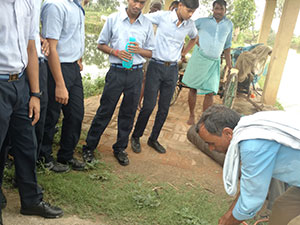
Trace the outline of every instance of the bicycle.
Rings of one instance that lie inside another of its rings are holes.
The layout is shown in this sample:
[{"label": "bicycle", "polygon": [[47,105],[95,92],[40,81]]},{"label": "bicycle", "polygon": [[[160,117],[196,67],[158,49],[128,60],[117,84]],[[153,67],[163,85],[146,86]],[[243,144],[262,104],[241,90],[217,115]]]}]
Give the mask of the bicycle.
[{"label": "bicycle", "polygon": [[181,60],[178,64],[178,80],[175,88],[174,93],[171,100],[170,105],[171,106],[175,103],[183,87],[184,88],[189,88],[189,87],[185,85],[182,81],[186,66],[187,66],[187,63],[185,62],[181,62]]},{"label": "bicycle", "polygon": [[[246,94],[247,97],[244,96],[246,100],[247,100],[256,107],[258,111],[263,110],[256,103],[250,100],[251,92],[251,86],[252,84],[252,89],[257,95],[261,95],[255,87],[255,83],[257,82],[260,75],[265,71],[267,59],[273,51],[270,48],[261,44],[250,45],[252,46],[243,47],[239,47],[232,49],[231,54],[233,67],[230,71],[223,65],[224,57],[222,54],[221,58],[221,72],[219,88],[218,94],[222,100],[222,104],[223,104],[229,108],[233,107],[235,98],[237,93]],[[177,100],[182,88],[189,88],[182,81],[182,80],[186,65],[179,69],[177,85],[172,98],[170,105],[173,105]]]}]

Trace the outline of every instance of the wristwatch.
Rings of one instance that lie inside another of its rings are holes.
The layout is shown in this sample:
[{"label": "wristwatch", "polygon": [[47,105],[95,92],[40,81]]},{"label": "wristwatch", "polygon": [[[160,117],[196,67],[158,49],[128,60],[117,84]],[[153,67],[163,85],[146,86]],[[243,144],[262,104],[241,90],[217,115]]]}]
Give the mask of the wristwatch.
[{"label": "wristwatch", "polygon": [[36,97],[40,99],[43,93],[42,91],[38,92],[30,92],[30,96],[33,97],[31,96]]}]

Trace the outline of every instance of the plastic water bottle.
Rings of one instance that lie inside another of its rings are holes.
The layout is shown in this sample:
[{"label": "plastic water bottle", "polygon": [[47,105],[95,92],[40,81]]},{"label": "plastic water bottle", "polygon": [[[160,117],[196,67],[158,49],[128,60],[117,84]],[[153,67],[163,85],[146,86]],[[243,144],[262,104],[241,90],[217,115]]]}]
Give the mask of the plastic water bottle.
[{"label": "plastic water bottle", "polygon": [[[129,60],[128,62],[124,61],[122,61],[122,66],[125,68],[130,69],[132,67],[133,63],[133,59]],[[136,42],[136,39],[134,37],[130,37],[129,40],[129,41],[126,45],[125,49],[128,53],[128,46],[133,45],[129,43],[132,42]],[[132,56],[133,58],[134,54],[134,53],[130,53]]]}]

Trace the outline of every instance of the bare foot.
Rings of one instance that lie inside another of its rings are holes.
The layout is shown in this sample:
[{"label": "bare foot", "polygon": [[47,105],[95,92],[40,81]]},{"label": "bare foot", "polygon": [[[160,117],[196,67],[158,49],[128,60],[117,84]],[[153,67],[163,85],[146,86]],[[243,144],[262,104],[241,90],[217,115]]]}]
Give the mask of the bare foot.
[{"label": "bare foot", "polygon": [[190,116],[188,121],[187,122],[188,125],[194,125],[195,123],[195,121],[194,116]]}]

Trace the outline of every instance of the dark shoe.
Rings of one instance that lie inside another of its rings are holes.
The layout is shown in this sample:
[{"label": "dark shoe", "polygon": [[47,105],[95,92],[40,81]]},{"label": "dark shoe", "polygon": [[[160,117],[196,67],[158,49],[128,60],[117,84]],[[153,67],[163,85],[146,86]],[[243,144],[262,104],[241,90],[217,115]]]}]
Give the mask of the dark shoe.
[{"label": "dark shoe", "polygon": [[41,201],[38,205],[30,207],[21,207],[20,213],[24,215],[37,215],[46,218],[57,218],[62,216],[63,214],[63,212],[61,208],[55,206],[51,206],[50,204],[43,201]]},{"label": "dark shoe", "polygon": [[156,140],[154,140],[148,139],[148,140],[147,144],[154,149],[159,153],[163,154],[166,153],[166,149]]},{"label": "dark shoe", "polygon": [[94,150],[89,149],[88,146],[84,145],[82,151],[82,157],[84,162],[92,163],[90,162],[94,161],[95,157],[94,156]]},{"label": "dark shoe", "polygon": [[44,167],[54,172],[59,173],[68,172],[70,170],[69,166],[55,161],[51,161],[47,163],[44,163]]},{"label": "dark shoe", "polygon": [[141,148],[139,138],[131,137],[131,145],[133,152],[138,153],[140,153],[141,152]]},{"label": "dark shoe", "polygon": [[114,155],[115,157],[118,161],[120,165],[125,166],[129,165],[129,162],[128,155],[125,151],[121,151],[119,152],[114,152]]},{"label": "dark shoe", "polygon": [[75,158],[72,158],[72,159],[65,162],[60,162],[63,164],[65,164],[71,166],[73,170],[79,171],[83,171],[85,168],[85,163],[84,163],[80,161]]},{"label": "dark shoe", "polygon": [[7,204],[7,200],[3,192],[2,191],[1,187],[0,190],[0,209],[4,209],[5,208]]}]

